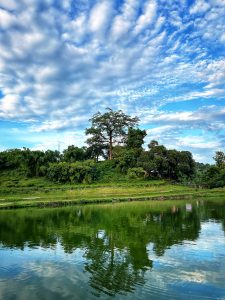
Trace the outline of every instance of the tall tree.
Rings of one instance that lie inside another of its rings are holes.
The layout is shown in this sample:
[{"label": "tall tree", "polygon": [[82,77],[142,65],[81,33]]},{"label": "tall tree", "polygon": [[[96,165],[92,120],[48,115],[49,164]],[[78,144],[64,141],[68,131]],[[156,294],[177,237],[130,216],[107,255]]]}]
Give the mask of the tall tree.
[{"label": "tall tree", "polygon": [[103,147],[108,146],[109,156],[110,161],[112,158],[112,154],[113,144],[123,142],[127,134],[128,128],[137,125],[139,119],[136,117],[132,118],[131,116],[127,115],[120,110],[114,112],[111,108],[107,108],[107,112],[103,114],[99,112],[93,115],[94,116],[90,119],[92,126],[86,130],[86,134],[91,136],[92,141],[98,140],[96,142],[102,144]]},{"label": "tall tree", "polygon": [[63,155],[64,161],[72,163],[73,162],[79,161],[83,161],[85,158],[85,152],[83,148],[80,148],[73,145],[69,146],[68,147],[68,148],[63,151]]},{"label": "tall tree", "polygon": [[128,136],[127,134],[126,144],[128,148],[136,148],[141,149],[143,144],[144,144],[144,139],[146,135],[147,135],[146,130],[142,130],[138,128],[131,128],[131,126],[128,130]]},{"label": "tall tree", "polygon": [[220,167],[225,167],[225,153],[221,151],[217,151],[215,157],[213,157],[215,161],[217,166]]},{"label": "tall tree", "polygon": [[97,162],[100,156],[105,156],[105,151],[107,148],[102,138],[101,131],[101,130],[97,128],[98,129],[92,130],[92,135],[91,137],[87,139],[86,143],[87,143],[89,147],[86,150],[86,156],[89,158],[94,158],[96,161]]}]

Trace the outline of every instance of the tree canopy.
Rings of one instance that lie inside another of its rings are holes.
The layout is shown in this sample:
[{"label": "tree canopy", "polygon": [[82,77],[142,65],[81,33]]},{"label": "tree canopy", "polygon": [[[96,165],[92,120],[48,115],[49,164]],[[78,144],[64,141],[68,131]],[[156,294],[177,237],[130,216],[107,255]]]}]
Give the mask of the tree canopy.
[{"label": "tree canopy", "polygon": [[95,149],[102,147],[102,149],[107,148],[108,150],[108,158],[111,160],[113,157],[113,145],[115,144],[124,143],[127,133],[129,127],[133,127],[137,125],[139,120],[137,117],[132,117],[125,114],[122,110],[114,111],[107,107],[107,112],[103,113],[98,112],[90,119],[91,123],[91,127],[86,129],[86,135],[92,135],[87,141],[88,144],[97,148]]}]

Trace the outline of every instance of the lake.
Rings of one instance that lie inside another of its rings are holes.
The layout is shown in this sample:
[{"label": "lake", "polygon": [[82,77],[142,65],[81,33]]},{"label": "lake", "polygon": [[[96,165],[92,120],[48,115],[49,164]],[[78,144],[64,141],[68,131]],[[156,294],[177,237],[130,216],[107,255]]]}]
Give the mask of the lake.
[{"label": "lake", "polygon": [[199,200],[198,201],[138,202],[85,206],[79,206],[56,208],[5,210],[0,210],[0,299],[4,300],[63,299],[107,299],[111,298],[118,299],[225,299],[225,200]]}]

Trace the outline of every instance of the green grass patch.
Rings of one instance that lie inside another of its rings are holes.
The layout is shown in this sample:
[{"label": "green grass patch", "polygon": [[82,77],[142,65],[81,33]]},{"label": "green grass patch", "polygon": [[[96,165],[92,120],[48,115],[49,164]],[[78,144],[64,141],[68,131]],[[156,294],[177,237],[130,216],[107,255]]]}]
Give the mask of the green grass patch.
[{"label": "green grass patch", "polygon": [[213,197],[211,196],[225,197],[225,189],[222,188],[210,190],[202,189],[196,189],[191,187],[171,184],[170,182],[163,180],[134,180],[104,183],[86,184],[59,184],[50,182],[44,178],[26,178],[10,173],[5,173],[0,176],[0,208],[39,206],[53,206],[79,204],[90,203],[118,202],[140,200],[161,200],[204,197]]}]

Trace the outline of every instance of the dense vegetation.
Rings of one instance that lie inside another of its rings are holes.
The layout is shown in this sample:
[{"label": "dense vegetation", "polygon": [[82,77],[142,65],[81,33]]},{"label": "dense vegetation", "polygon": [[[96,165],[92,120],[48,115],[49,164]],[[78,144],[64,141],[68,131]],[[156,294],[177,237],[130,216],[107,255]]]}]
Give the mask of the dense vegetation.
[{"label": "dense vegetation", "polygon": [[215,165],[207,165],[196,163],[189,151],[180,151],[173,149],[168,149],[164,146],[153,140],[149,143],[147,151],[143,149],[144,139],[146,135],[146,131],[138,128],[138,118],[132,118],[121,111],[113,111],[109,108],[105,114],[96,113],[91,120],[91,127],[86,129],[87,139],[87,147],[78,147],[71,145],[61,153],[58,151],[46,150],[48,151],[33,151],[27,148],[19,149],[12,149],[0,152],[0,172],[10,171],[28,177],[45,177],[54,182],[63,183],[81,183],[104,182],[115,181],[122,177],[129,179],[169,179],[175,181],[193,183],[197,185],[211,188],[225,186],[225,154],[222,152],[217,152],[215,156]]}]

